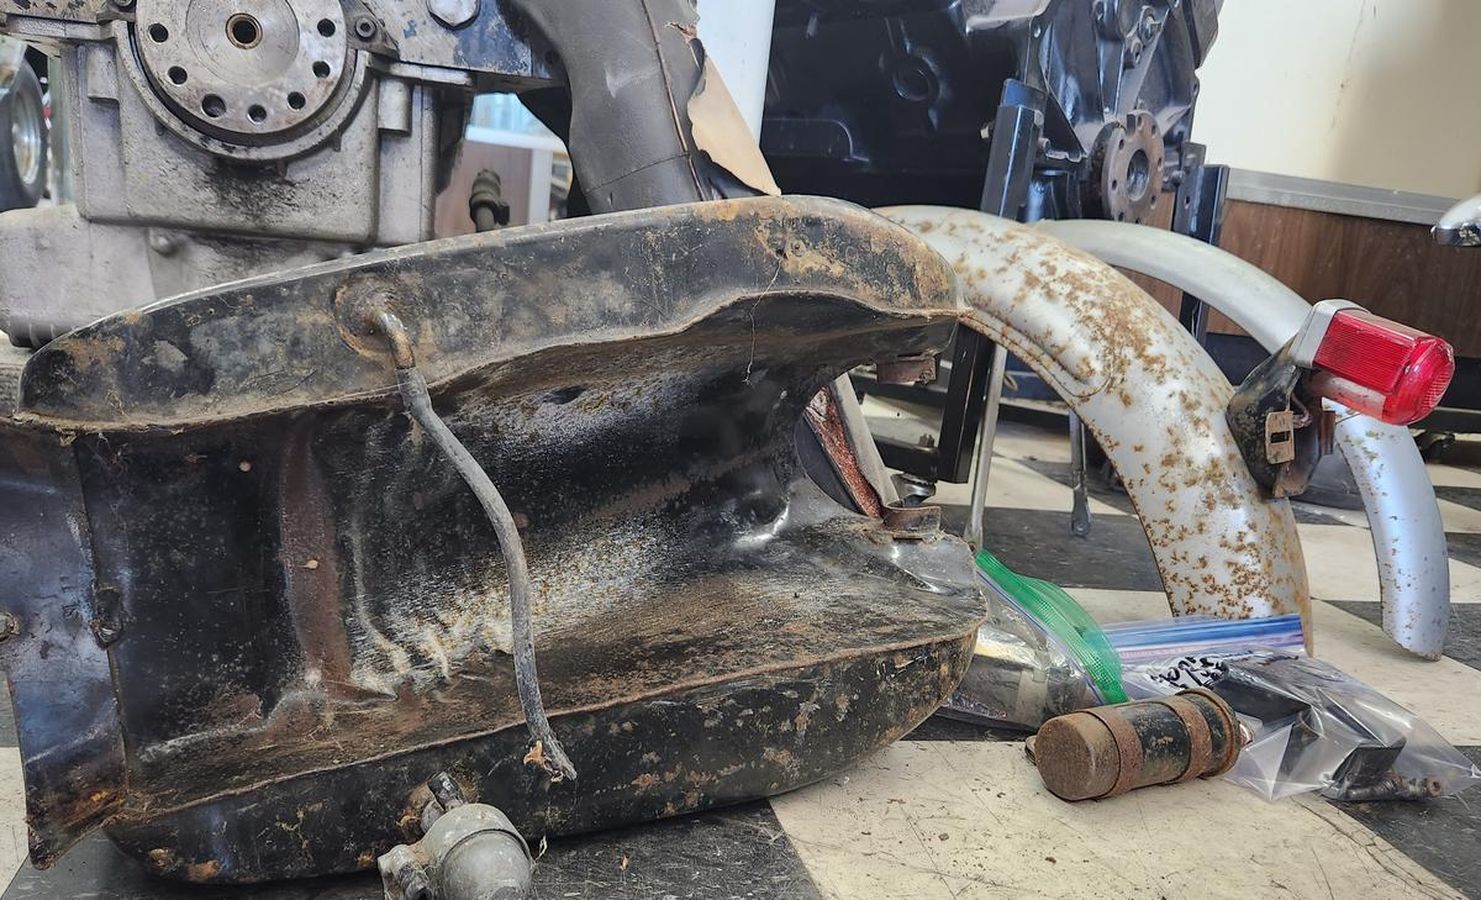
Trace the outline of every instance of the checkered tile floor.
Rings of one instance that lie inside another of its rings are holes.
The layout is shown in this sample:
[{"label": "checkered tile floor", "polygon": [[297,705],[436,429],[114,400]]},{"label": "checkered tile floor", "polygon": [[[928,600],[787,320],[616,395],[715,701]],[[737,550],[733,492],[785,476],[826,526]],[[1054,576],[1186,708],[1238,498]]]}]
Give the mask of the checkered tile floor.
[{"label": "checkered tile floor", "polygon": [[[1337,805],[1309,798],[1270,804],[1222,780],[1145,790],[1106,803],[1064,804],[1043,791],[1018,738],[934,718],[908,738],[829,781],[766,802],[599,835],[551,842],[536,871],[541,898],[1214,897],[1481,897],[1481,795],[1426,803]],[[1435,663],[1420,662],[1391,646],[1378,627],[1376,566],[1362,515],[1304,507],[1297,513],[1314,596],[1317,653],[1420,714],[1479,763],[1481,754],[1481,471],[1431,465],[1449,535],[1454,608],[1447,657]],[[1124,496],[1096,487],[1093,531],[1087,540],[1069,537],[1068,445],[1060,433],[1004,422],[992,474],[988,544],[1011,568],[1065,585],[1102,622],[1167,615],[1149,550]],[[109,899],[205,897],[147,880],[103,839],[94,837],[47,874],[22,867],[3,899],[84,896]],[[0,721],[0,807],[0,864],[21,866],[25,837],[13,724]],[[256,898],[343,900],[381,896],[375,879],[359,878],[251,893]],[[910,412],[871,403],[867,410],[880,426],[912,427]],[[937,497],[950,518],[964,514],[966,487],[946,485]]]}]

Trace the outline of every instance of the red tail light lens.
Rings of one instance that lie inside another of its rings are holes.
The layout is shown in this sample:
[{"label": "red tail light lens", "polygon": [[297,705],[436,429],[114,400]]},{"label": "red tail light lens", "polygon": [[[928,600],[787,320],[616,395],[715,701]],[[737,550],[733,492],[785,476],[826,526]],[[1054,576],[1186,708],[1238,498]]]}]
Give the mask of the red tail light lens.
[{"label": "red tail light lens", "polygon": [[1425,417],[1437,406],[1452,378],[1455,366],[1452,348],[1446,341],[1362,310],[1348,308],[1334,314],[1314,357],[1313,389],[1322,396],[1391,424],[1408,424]]}]

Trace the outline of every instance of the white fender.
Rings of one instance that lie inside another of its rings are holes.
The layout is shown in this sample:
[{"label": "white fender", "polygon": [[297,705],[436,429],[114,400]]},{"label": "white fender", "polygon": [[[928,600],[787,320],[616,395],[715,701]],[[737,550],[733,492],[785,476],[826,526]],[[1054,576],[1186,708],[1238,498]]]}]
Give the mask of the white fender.
[{"label": "white fender", "polygon": [[1304,562],[1291,509],[1286,501],[1268,499],[1248,471],[1224,415],[1234,389],[1200,345],[1156,301],[1108,265],[1033,228],[972,210],[924,206],[886,208],[879,212],[916,232],[954,265],[968,307],[962,323],[1003,344],[1033,368],[1073,407],[1103,446],[1122,477],[1145,530],[1173,612],[1243,618],[1300,612],[1309,627],[1309,599]]},{"label": "white fender", "polygon": [[[1442,518],[1420,453],[1407,429],[1340,409],[1335,441],[1352,471],[1364,503],[1378,565],[1383,629],[1397,644],[1420,656],[1435,660],[1442,654],[1449,616],[1450,588],[1446,541]],[[1272,353],[1296,333],[1310,309],[1306,301],[1278,280],[1240,258],[1192,238],[1144,226],[1105,221],[1069,220],[1039,223],[1039,228],[1108,262],[1161,280],[1194,295],[1232,320]]]}]

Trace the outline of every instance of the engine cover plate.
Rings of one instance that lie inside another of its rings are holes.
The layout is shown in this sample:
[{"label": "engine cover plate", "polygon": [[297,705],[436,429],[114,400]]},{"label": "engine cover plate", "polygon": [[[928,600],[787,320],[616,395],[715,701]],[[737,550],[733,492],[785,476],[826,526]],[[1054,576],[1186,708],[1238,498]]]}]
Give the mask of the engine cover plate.
[{"label": "engine cover plate", "polygon": [[236,143],[264,143],[306,127],[338,94],[338,87],[347,70],[349,24],[339,3],[334,0],[242,0],[230,5],[208,0],[177,2],[138,0],[132,42],[155,90],[167,104],[196,128]]}]

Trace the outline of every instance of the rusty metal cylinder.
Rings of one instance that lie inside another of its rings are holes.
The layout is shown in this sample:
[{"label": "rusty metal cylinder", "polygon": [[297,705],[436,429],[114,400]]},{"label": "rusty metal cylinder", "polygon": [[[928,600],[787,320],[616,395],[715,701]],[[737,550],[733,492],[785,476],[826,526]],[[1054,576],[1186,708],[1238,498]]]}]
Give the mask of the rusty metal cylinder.
[{"label": "rusty metal cylinder", "polygon": [[1070,801],[1109,798],[1140,787],[1213,777],[1228,771],[1236,762],[1242,743],[1238,723],[1228,703],[1210,691],[1194,688],[1170,697],[1137,701],[1073,712],[1048,720],[1030,740],[1029,751],[1047,788],[1059,798]]}]

